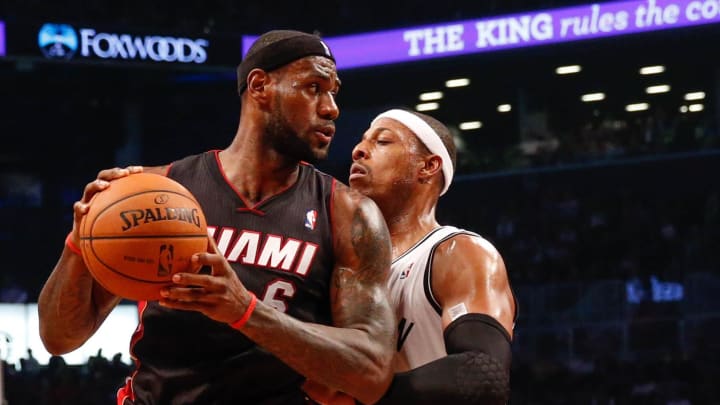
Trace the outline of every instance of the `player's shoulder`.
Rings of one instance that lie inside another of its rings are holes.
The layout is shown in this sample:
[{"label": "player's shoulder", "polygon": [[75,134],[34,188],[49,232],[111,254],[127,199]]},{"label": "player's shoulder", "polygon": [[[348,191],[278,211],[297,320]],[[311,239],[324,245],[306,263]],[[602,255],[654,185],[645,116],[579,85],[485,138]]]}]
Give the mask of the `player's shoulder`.
[{"label": "player's shoulder", "polygon": [[459,228],[439,243],[435,252],[436,257],[442,258],[445,256],[455,258],[461,257],[476,258],[501,258],[500,253],[493,243],[477,233],[464,229]]},{"label": "player's shoulder", "polygon": [[192,173],[203,167],[207,167],[219,164],[219,154],[220,150],[209,150],[184,156],[164,165],[154,167],[161,172],[157,173],[168,176],[175,177],[184,173]]},{"label": "player's shoulder", "polygon": [[341,239],[349,234],[342,230],[349,230],[351,238],[361,238],[372,235],[380,239],[389,241],[389,235],[385,221],[379,208],[373,200],[336,179],[332,199],[332,225],[335,230],[334,234]]},{"label": "player's shoulder", "polygon": [[152,166],[143,166],[143,172],[146,173],[156,174],[166,176],[168,175],[168,171],[171,165],[172,164],[164,164],[166,165]]},{"label": "player's shoulder", "polygon": [[459,288],[458,284],[476,285],[478,289],[493,286],[501,286],[506,284],[508,276],[504,260],[496,247],[489,241],[480,235],[470,232],[460,232],[445,240],[438,245],[433,256],[432,271],[434,280],[446,280],[437,285],[444,285],[448,288]]},{"label": "player's shoulder", "polygon": [[342,182],[334,178],[333,204],[336,209],[348,212],[355,212],[359,210],[374,215],[381,215],[379,209],[373,200]]}]

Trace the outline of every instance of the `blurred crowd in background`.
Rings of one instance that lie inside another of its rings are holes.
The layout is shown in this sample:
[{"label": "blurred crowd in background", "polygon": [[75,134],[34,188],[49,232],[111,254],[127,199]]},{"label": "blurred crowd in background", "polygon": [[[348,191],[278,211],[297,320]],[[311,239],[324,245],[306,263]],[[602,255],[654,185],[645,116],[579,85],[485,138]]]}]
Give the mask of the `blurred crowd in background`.
[{"label": "blurred crowd in background", "polygon": [[[545,360],[528,361],[522,358],[516,359],[513,363],[511,404],[551,404],[564,405],[587,404],[679,405],[702,404],[717,404],[720,391],[716,384],[716,377],[720,371],[720,358],[703,354],[692,358],[670,355],[663,356],[653,359],[640,359],[629,361],[620,361],[610,355],[593,363],[569,363]],[[67,365],[61,356],[52,357],[48,364],[39,364],[27,356],[20,367],[5,365],[6,404],[39,405],[94,405],[115,403],[115,394],[131,370],[131,366],[116,355],[109,359],[99,353],[82,365]]]}]

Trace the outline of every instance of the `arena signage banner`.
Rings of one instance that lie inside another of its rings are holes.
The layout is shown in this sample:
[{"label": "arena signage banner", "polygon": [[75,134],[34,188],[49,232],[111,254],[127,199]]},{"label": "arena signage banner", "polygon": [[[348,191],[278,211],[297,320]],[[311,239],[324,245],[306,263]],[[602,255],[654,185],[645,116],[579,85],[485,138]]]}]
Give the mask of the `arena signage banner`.
[{"label": "arena signage banner", "polygon": [[131,66],[164,65],[177,68],[219,68],[225,70],[230,67],[234,67],[239,63],[241,46],[240,35],[204,35],[200,36],[186,35],[176,35],[154,32],[140,32],[122,29],[106,29],[88,24],[71,24],[60,22],[49,22],[31,23],[14,21],[5,24],[6,51],[4,56],[10,58],[28,58],[45,61],[81,63],[101,63],[108,66],[124,65]]},{"label": "arena signage banner", "polygon": [[70,59],[74,57],[108,59],[116,59],[140,61],[167,62],[204,64],[207,60],[207,49],[209,45],[209,40],[202,38],[189,38],[160,35],[135,35],[127,33],[119,33],[99,31],[93,28],[81,28],[77,29],[67,24],[44,23],[38,33],[38,46],[46,58],[53,59]]},{"label": "arena signage banner", "polygon": [[[720,0],[633,0],[627,1],[599,3],[487,18],[345,36],[324,38],[335,54],[339,69],[363,67],[462,55],[508,49],[640,33],[720,22]],[[256,37],[243,37],[243,56],[247,50]]]}]

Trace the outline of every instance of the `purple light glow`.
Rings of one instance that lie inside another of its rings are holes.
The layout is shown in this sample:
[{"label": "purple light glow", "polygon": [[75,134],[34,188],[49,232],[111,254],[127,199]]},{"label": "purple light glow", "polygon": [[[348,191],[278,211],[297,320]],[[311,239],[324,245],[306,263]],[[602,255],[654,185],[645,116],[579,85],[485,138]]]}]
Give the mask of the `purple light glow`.
[{"label": "purple light glow", "polygon": [[[595,3],[586,5],[454,22],[336,37],[329,37],[324,39],[336,57],[338,69],[345,69],[423,60],[484,52],[639,33],[716,23],[720,22],[720,2],[715,0],[633,0],[605,3]],[[257,37],[243,36],[243,55]]]},{"label": "purple light glow", "polygon": [[5,27],[4,22],[0,21],[0,57],[5,56],[6,52],[5,39]]}]

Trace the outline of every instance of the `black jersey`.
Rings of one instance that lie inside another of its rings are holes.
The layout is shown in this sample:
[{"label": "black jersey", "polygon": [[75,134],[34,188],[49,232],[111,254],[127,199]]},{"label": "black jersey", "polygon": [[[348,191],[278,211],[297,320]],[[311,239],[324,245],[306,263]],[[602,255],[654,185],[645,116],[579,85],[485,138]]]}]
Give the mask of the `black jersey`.
[{"label": "black jersey", "polygon": [[[247,288],[256,294],[259,300],[302,321],[330,324],[329,283],[334,261],[330,215],[334,179],[307,164],[300,165],[298,181],[288,188],[252,206],[231,186],[221,167],[217,150],[174,161],[167,174],[191,191],[200,203],[208,222],[208,231]],[[276,358],[257,346],[240,332],[195,312],[174,310],[161,307],[155,302],[144,302],[140,304],[141,322],[133,336],[131,351],[137,362],[137,368],[131,379],[119,393],[119,403],[140,404],[286,404],[303,403],[303,395],[299,387],[305,379]]]}]

